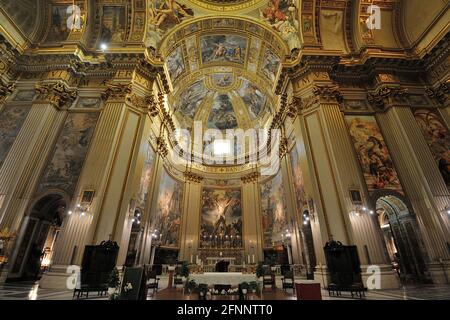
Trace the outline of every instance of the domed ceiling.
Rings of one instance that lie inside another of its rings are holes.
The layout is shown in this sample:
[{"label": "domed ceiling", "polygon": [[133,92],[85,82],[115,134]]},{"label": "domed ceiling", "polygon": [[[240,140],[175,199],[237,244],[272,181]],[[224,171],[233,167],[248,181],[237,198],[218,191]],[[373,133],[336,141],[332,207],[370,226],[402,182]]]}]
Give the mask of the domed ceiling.
[{"label": "domed ceiling", "polygon": [[192,128],[194,121],[200,121],[205,128],[224,130],[239,128],[243,129],[262,127],[270,115],[274,104],[273,89],[281,68],[283,53],[287,51],[282,41],[274,38],[273,34],[265,32],[264,28],[243,20],[227,18],[205,19],[188,26],[181,32],[184,36],[179,41],[168,39],[165,65],[167,74],[172,86],[172,92],[169,96],[169,106],[183,128]]}]

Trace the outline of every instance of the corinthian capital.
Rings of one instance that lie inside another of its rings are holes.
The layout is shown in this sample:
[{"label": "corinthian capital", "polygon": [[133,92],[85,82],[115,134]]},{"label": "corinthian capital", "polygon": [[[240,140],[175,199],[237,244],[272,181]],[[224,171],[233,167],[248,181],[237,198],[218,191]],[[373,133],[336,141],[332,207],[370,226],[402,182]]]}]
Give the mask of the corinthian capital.
[{"label": "corinthian capital", "polygon": [[106,87],[106,89],[102,94],[102,99],[106,101],[106,100],[111,99],[123,99],[132,92],[132,87],[131,83],[116,83],[112,81],[110,81],[104,83]]},{"label": "corinthian capital", "polygon": [[15,85],[13,84],[7,84],[2,81],[0,81],[0,103],[3,103],[10,94],[14,91],[15,87]]},{"label": "corinthian capital", "polygon": [[339,103],[339,104],[343,102],[343,96],[339,89],[339,86],[335,85],[315,85],[313,89],[313,94],[318,98],[324,102],[332,102]]},{"label": "corinthian capital", "polygon": [[372,105],[375,110],[380,111],[384,111],[388,108],[398,103],[403,103],[407,96],[408,90],[400,87],[383,86],[379,88],[374,92],[368,94],[368,102]]},{"label": "corinthian capital", "polygon": [[47,83],[40,83],[36,84],[35,89],[38,96],[37,100],[42,100],[50,103],[54,105],[60,109],[64,109],[70,107],[73,102],[76,98],[78,93],[76,89],[71,89],[67,87],[64,83],[60,82],[51,82]]},{"label": "corinthian capital", "polygon": [[450,90],[450,80],[446,81],[448,82],[443,83],[438,87],[435,89],[429,88],[425,91],[431,99],[435,99],[439,104],[444,105],[448,98]]}]

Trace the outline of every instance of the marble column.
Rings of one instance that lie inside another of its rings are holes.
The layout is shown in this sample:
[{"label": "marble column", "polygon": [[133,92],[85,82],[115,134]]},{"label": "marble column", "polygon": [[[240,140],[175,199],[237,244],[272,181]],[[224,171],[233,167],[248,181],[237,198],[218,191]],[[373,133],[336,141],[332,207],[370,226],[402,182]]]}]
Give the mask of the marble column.
[{"label": "marble column", "polygon": [[195,263],[199,246],[200,228],[201,198],[202,188],[201,182],[202,178],[198,175],[190,172],[185,174],[185,178],[186,180],[184,188],[183,200],[182,223],[181,228],[180,247],[179,260]]},{"label": "marble column", "polygon": [[[373,217],[369,216],[363,216],[359,219],[355,219],[351,214],[355,209],[350,197],[350,189],[358,189],[365,196],[364,203],[368,204],[367,190],[353,149],[340,105],[341,94],[336,86],[331,84],[317,84],[312,87],[313,98],[306,102],[308,98],[304,99],[300,107],[301,124],[311,170],[311,175],[313,183],[313,195],[317,211],[311,225],[315,240],[315,247],[318,266],[315,276],[320,280],[327,281],[323,249],[323,245],[331,238],[346,245],[356,245],[363,270],[363,281],[370,275],[366,273],[369,264],[374,264],[380,267],[383,288],[399,287],[398,279],[390,267],[385,248],[379,229]],[[320,239],[316,239],[318,230],[320,228]]]},{"label": "marble column", "polygon": [[[24,235],[20,230],[22,222],[33,204],[37,199],[34,192],[51,153],[67,116],[67,109],[72,103],[76,96],[76,90],[68,89],[65,83],[56,81],[38,84],[36,88],[38,94],[24,123],[10,150],[0,171],[0,193],[6,194],[0,212],[0,229],[7,228],[18,234],[10,249],[9,265],[13,265],[16,258],[17,251]],[[55,90],[56,86],[65,90],[68,95],[61,95],[59,90]],[[17,274],[9,273],[8,277],[20,277],[20,270]],[[2,276],[3,281],[6,276]],[[46,90],[41,91],[42,87]]]},{"label": "marble column", "polygon": [[242,203],[243,225],[243,242],[245,263],[248,264],[248,257],[251,256],[251,261],[253,264],[253,254],[255,257],[255,264],[264,260],[263,250],[264,244],[261,216],[260,197],[260,188],[258,182],[259,175],[256,171],[252,173],[248,174],[242,178]]},{"label": "marble column", "polygon": [[405,192],[410,202],[418,223],[425,248],[425,257],[429,273],[434,283],[441,283],[446,281],[443,271],[443,265],[448,278],[450,270],[450,254],[449,249],[450,239],[448,225],[443,221],[447,218],[445,208],[450,206],[450,195],[427,144],[409,106],[396,93],[399,88],[392,88],[389,95],[384,98],[378,106],[383,108],[376,115],[378,122],[390,151]]}]

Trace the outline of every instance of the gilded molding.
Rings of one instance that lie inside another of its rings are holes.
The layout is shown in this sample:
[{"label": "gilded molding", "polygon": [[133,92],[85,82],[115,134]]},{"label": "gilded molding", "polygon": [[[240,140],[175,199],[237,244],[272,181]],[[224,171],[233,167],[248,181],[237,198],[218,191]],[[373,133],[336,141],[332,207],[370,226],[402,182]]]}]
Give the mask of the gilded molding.
[{"label": "gilded molding", "polygon": [[260,178],[260,173],[258,172],[253,172],[251,173],[246,175],[242,177],[241,176],[241,180],[244,184],[249,183],[253,183],[258,182],[259,176]]},{"label": "gilded molding", "polygon": [[192,172],[188,171],[186,172],[183,173],[183,174],[186,180],[190,182],[200,183],[202,182],[204,178],[201,176]]},{"label": "gilded molding", "polygon": [[408,90],[400,87],[384,86],[379,88],[373,93],[368,93],[368,101],[373,107],[377,111],[383,111],[397,103],[405,103],[406,99],[408,95]]},{"label": "gilded molding", "polygon": [[168,154],[168,148],[167,144],[164,139],[165,138],[159,137],[156,140],[157,147],[157,151],[162,157],[166,157]]},{"label": "gilded molding", "polygon": [[288,150],[288,139],[284,137],[283,137],[280,142],[279,145],[279,158],[281,159],[287,154]]},{"label": "gilded molding", "polygon": [[60,82],[54,82],[50,83],[40,83],[36,84],[35,89],[38,96],[37,100],[42,100],[54,104],[57,108],[61,109],[65,109],[70,107],[73,102],[77,97],[78,92],[77,89],[71,89],[67,87],[64,83]]}]

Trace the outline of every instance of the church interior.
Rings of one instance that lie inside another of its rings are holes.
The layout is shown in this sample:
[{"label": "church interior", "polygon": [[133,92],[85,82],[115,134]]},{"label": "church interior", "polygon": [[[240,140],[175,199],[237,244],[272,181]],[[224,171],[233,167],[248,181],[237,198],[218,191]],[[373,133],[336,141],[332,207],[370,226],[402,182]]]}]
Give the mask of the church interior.
[{"label": "church interior", "polygon": [[185,300],[450,299],[450,45],[450,0],[0,0],[0,300],[54,299]]}]

